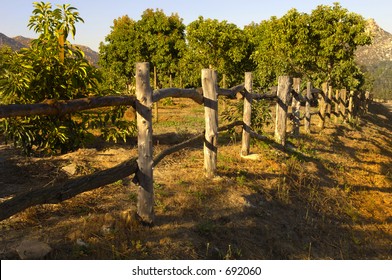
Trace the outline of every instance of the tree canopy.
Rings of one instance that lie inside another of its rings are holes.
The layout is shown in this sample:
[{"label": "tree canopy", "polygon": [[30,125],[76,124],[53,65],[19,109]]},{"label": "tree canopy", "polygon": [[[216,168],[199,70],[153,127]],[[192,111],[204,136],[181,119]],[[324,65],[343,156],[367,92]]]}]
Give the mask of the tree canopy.
[{"label": "tree canopy", "polygon": [[300,13],[295,9],[290,10],[282,18],[273,17],[269,20],[247,26],[246,29],[255,45],[255,50],[252,56],[257,66],[256,71],[261,84],[267,85],[275,81],[277,75],[287,74],[306,78],[319,84],[328,81],[332,86],[357,88],[363,84],[364,80],[363,74],[354,62],[355,49],[359,46],[369,44],[372,40],[365,31],[366,22],[361,15],[351,13],[336,3],[332,6],[320,5],[310,14]]},{"label": "tree canopy", "polygon": [[191,86],[200,84],[200,75],[201,69],[211,67],[217,70],[218,74],[226,74],[226,83],[229,85],[235,85],[232,83],[242,83],[244,72],[252,70],[253,64],[250,58],[252,50],[251,45],[244,31],[233,24],[226,21],[221,21],[200,17],[187,26],[186,34],[187,44],[187,50],[183,58],[182,63],[183,69],[189,68],[189,71],[182,71],[188,74],[185,78]]},{"label": "tree canopy", "polygon": [[166,16],[162,10],[146,10],[140,20],[136,21],[124,16],[115,20],[111,32],[106,38],[106,43],[100,46],[101,64],[112,80],[128,80],[137,61],[150,61],[158,70],[159,79],[162,85],[166,85],[170,75],[177,80],[177,85],[188,86],[200,86],[200,69],[214,67],[220,75],[225,74],[227,86],[242,82],[244,71],[255,71],[255,82],[264,87],[275,83],[279,75],[291,75],[315,81],[317,86],[327,80],[332,86],[358,88],[364,84],[364,75],[354,61],[354,54],[358,46],[369,44],[371,40],[365,29],[366,23],[362,16],[350,12],[336,3],[332,6],[320,5],[309,14],[292,9],[280,18],[274,16],[257,24],[253,23],[242,29],[231,23],[200,17],[185,27],[178,15]]},{"label": "tree canopy", "polygon": [[114,86],[113,81],[128,81],[133,75],[135,63],[139,61],[147,61],[152,63],[158,69],[158,79],[161,86],[169,84],[170,75],[175,79],[176,75],[179,71],[179,61],[182,56],[185,49],[185,26],[177,14],[166,16],[162,10],[155,10],[149,9],[144,12],[139,21],[135,21],[127,16],[123,16],[114,20],[114,24],[110,33],[105,38],[105,43],[101,43],[100,48],[100,64],[105,71],[110,74],[107,78],[109,83]]}]

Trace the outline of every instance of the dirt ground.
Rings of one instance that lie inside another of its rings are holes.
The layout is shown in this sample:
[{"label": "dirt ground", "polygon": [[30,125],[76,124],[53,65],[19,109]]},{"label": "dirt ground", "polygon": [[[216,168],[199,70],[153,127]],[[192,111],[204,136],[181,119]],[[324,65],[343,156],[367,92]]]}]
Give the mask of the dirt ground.
[{"label": "dirt ground", "polygon": [[[240,135],[233,132],[220,133],[218,156],[218,177],[212,180],[204,179],[202,143],[167,157],[154,169],[154,176],[156,224],[151,228],[138,224],[135,217],[137,194],[131,178],[126,178],[111,185],[81,194],[59,204],[50,204],[33,207],[0,222],[0,259],[20,259],[17,251],[23,242],[34,240],[50,246],[51,250],[44,258],[49,259],[392,259],[392,112],[382,104],[372,104],[368,114],[350,125],[329,120],[324,131],[318,131],[316,117],[312,122],[312,134],[289,138],[289,151],[282,152],[261,141],[252,140],[251,152],[260,156],[254,160],[240,158]],[[64,155],[47,158],[28,158],[2,141],[0,147],[0,202],[33,188],[42,188],[113,166],[136,155],[136,142],[131,138],[128,144],[101,144]],[[159,122],[154,124],[154,152],[158,153],[173,144],[178,143],[203,130],[203,109],[191,103],[180,100],[160,107]],[[271,128],[267,127],[266,134],[272,136]]]}]

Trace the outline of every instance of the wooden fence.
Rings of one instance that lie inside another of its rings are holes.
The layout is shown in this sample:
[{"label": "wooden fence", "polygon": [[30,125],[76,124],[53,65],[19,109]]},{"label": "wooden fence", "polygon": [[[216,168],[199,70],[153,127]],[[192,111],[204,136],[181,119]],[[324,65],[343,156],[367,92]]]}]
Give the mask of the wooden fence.
[{"label": "wooden fence", "polygon": [[[0,105],[0,118],[21,116],[44,115],[61,115],[94,108],[124,105],[135,107],[137,114],[138,140],[138,156],[109,169],[85,176],[72,179],[60,185],[53,186],[43,189],[37,189],[20,194],[0,204],[0,221],[5,219],[29,207],[40,204],[61,202],[83,192],[110,184],[131,175],[135,174],[133,182],[138,185],[138,214],[144,223],[153,224],[154,220],[154,207],[153,168],[166,156],[196,142],[204,140],[204,173],[206,177],[213,178],[217,173],[217,143],[219,131],[227,130],[239,125],[243,126],[242,141],[240,155],[245,156],[250,153],[250,138],[268,139],[251,130],[251,105],[253,100],[266,99],[276,99],[276,114],[274,138],[276,145],[284,149],[287,137],[287,122],[290,118],[293,123],[293,134],[298,135],[300,131],[300,121],[304,120],[305,133],[310,133],[310,125],[312,116],[318,114],[320,119],[319,128],[324,128],[326,119],[335,114],[336,119],[349,120],[366,111],[370,97],[369,93],[358,93],[350,92],[348,96],[346,90],[337,90],[334,97],[332,88],[324,84],[322,90],[312,88],[311,83],[307,83],[307,88],[301,91],[300,80],[285,76],[279,77],[277,88],[268,93],[253,93],[252,86],[252,72],[245,73],[245,83],[229,89],[222,89],[217,86],[217,73],[211,69],[202,69],[202,89],[189,89],[167,88],[153,91],[150,85],[150,74],[149,63],[136,63],[136,96],[111,96],[86,98],[67,101],[51,101],[38,104]],[[155,102],[168,97],[176,97],[189,98],[204,106],[205,112],[205,131],[182,143],[173,146],[153,157],[152,107]],[[234,99],[237,93],[241,93],[244,99],[243,120],[222,127],[218,127],[218,95]],[[311,104],[320,94],[319,111],[311,113]],[[301,103],[305,103],[304,116],[300,117]]]}]

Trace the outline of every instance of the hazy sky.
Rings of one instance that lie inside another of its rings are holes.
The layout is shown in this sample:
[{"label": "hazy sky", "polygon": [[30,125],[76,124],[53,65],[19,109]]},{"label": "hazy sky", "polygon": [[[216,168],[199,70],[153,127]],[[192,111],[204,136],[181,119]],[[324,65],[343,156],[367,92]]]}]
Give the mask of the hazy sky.
[{"label": "hazy sky", "polygon": [[[167,15],[177,12],[187,25],[201,16],[235,23],[240,28],[252,22],[259,22],[275,15],[279,17],[285,14],[289,9],[294,8],[301,12],[309,13],[320,4],[333,5],[334,2],[338,2],[350,11],[360,14],[366,18],[374,18],[379,25],[388,32],[392,33],[392,0],[359,0],[327,1],[315,1],[305,0],[299,1],[279,0],[275,1],[251,0],[193,0],[189,1],[183,0],[91,0],[54,0],[45,2],[50,2],[54,4],[70,4],[78,9],[85,22],[77,25],[76,43],[86,45],[97,51],[99,44],[109,32],[114,19],[126,14],[137,21],[145,9],[150,8],[163,10]],[[10,37],[14,37],[19,35],[27,37],[36,37],[34,32],[28,30],[27,26],[29,18],[33,9],[33,0],[0,0],[0,32]]]}]

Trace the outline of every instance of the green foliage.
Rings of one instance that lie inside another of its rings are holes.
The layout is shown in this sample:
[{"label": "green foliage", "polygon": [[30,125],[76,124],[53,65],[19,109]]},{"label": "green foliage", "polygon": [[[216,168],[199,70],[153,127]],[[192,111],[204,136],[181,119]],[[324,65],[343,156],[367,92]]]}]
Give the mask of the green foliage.
[{"label": "green foliage", "polygon": [[275,83],[279,75],[303,76],[312,62],[313,58],[311,54],[313,46],[309,36],[308,15],[299,13],[297,10],[293,9],[281,18],[273,17],[268,21],[264,21],[259,24],[253,24],[246,27],[245,30],[255,47],[252,57],[257,64],[256,73],[256,79],[262,87],[268,87]]},{"label": "green foliage", "polygon": [[[269,101],[263,100],[253,100],[251,108],[252,108],[251,120],[251,124],[252,130],[257,133],[262,134],[264,126],[269,124],[272,120],[272,118]],[[227,108],[222,112],[222,118],[230,123],[236,121],[243,119],[243,111],[244,103],[242,98],[239,102],[228,104]]]},{"label": "green foliage", "polygon": [[[365,32],[366,22],[362,16],[351,12],[341,7],[337,2],[332,6],[319,5],[312,13],[309,22],[311,29],[312,39],[317,41],[315,53],[319,59],[315,60],[316,69],[320,71],[321,75],[319,79],[330,81],[333,86],[344,86],[352,88],[358,88],[363,82],[363,76],[359,69],[353,63],[355,51],[358,46],[366,45],[371,43],[371,37]],[[346,75],[347,79],[342,78]],[[352,75],[348,74],[353,71]]]},{"label": "green foliage", "polygon": [[101,43],[100,48],[100,61],[107,83],[116,90],[124,91],[124,89],[115,85],[121,85],[130,84],[130,79],[133,75],[136,62],[145,61],[150,62],[157,67],[158,79],[158,87],[165,87],[169,85],[170,74],[175,83],[179,84],[179,60],[185,48],[185,27],[178,15],[174,14],[170,16],[166,16],[162,10],[155,10],[148,9],[143,14],[139,21],[135,21],[126,16],[121,17],[115,20],[110,34],[105,37],[106,44]]},{"label": "green foliage", "polygon": [[137,128],[135,122],[130,122],[123,119],[124,113],[127,108],[123,106],[120,107],[111,109],[111,110],[103,112],[96,111],[84,116],[84,122],[88,123],[88,127],[92,129],[99,129],[101,132],[101,137],[106,141],[112,141],[116,143],[121,139],[122,141],[126,142],[126,138],[130,135],[134,135]]},{"label": "green foliage", "polygon": [[314,81],[317,87],[323,82],[328,81],[332,86],[341,87],[358,88],[364,84],[364,75],[354,62],[354,53],[358,46],[370,44],[371,39],[365,31],[365,20],[359,15],[349,12],[336,3],[332,6],[319,5],[311,14],[301,13],[294,9],[291,10],[281,18],[273,17],[269,20],[247,26],[245,30],[255,46],[255,50],[252,57],[257,65],[256,70],[256,79],[262,87],[270,86],[275,83],[278,75],[292,75]]},{"label": "green foliage", "polygon": [[186,37],[188,45],[181,62],[182,69],[187,69],[187,71],[182,71],[184,76],[183,80],[187,81],[188,86],[200,86],[201,69],[211,67],[217,70],[219,75],[226,74],[226,84],[230,86],[243,82],[243,73],[252,70],[254,64],[249,60],[252,50],[251,45],[245,33],[234,24],[228,23],[226,20],[221,22],[217,20],[207,19],[200,17],[197,20],[189,24],[186,31],[187,37]]},{"label": "green foliage", "polygon": [[374,98],[387,99],[392,99],[392,80],[389,78],[392,77],[392,62],[388,61],[384,61],[367,67],[364,71],[368,76],[367,80],[373,81],[371,83],[366,85],[366,89],[374,93]]},{"label": "green foliage", "polygon": [[[33,14],[29,22],[29,28],[39,33],[39,37],[31,42],[31,47],[23,49],[18,53],[2,51],[0,61],[1,65],[0,78],[0,104],[26,104],[44,102],[49,102],[53,99],[58,100],[67,100],[99,94],[98,87],[101,77],[98,70],[89,64],[81,50],[70,44],[67,40],[68,35],[74,36],[76,32],[75,22],[83,22],[76,9],[68,5],[62,5],[53,10],[50,3],[35,2]],[[15,118],[3,120],[0,127],[1,132],[18,147],[28,154],[33,151],[48,154],[59,152],[63,153],[78,148],[89,134],[89,122],[84,113],[79,113],[74,116],[66,115],[59,117],[36,116],[32,117]],[[104,129],[108,128],[106,124],[102,124]]]},{"label": "green foliage", "polygon": [[26,117],[22,118],[13,118],[7,119],[2,122],[2,130],[6,137],[11,139],[16,147],[20,147],[26,154],[30,154],[33,149],[36,153],[51,154],[60,152],[63,153],[78,148],[86,135],[83,128],[83,124],[75,122],[69,118],[60,119],[55,117],[37,117],[31,118]]},{"label": "green foliage", "polygon": [[106,43],[100,46],[101,62],[109,87],[120,90],[116,85],[125,85],[133,74],[135,61],[150,61],[158,70],[159,87],[167,86],[171,75],[175,84],[184,87],[200,87],[200,69],[212,67],[217,70],[218,75],[225,75],[227,87],[241,83],[245,71],[255,71],[255,84],[263,88],[276,84],[278,75],[290,75],[314,81],[317,88],[322,82],[329,81],[331,86],[357,89],[365,85],[365,76],[354,61],[354,53],[358,46],[369,44],[371,39],[365,31],[365,20],[359,15],[352,13],[336,3],[332,6],[320,5],[309,14],[299,12],[295,9],[291,9],[281,18],[273,17],[258,24],[252,24],[242,29],[231,23],[200,17],[185,27],[178,15],[167,16],[160,10],[146,10],[138,22],[126,16],[116,19],[111,32],[106,38]]},{"label": "green foliage", "polygon": [[30,18],[28,26],[29,28],[34,30],[36,33],[40,34],[40,38],[35,42],[38,42],[44,38],[48,40],[48,42],[55,42],[51,39],[56,39],[63,35],[66,39],[70,33],[74,39],[76,33],[76,29],[75,24],[78,22],[84,22],[77,11],[76,7],[71,7],[70,4],[61,5],[57,5],[56,9],[52,10],[52,6],[50,3],[38,2],[34,2],[33,4],[35,8],[32,13],[34,14]]}]

